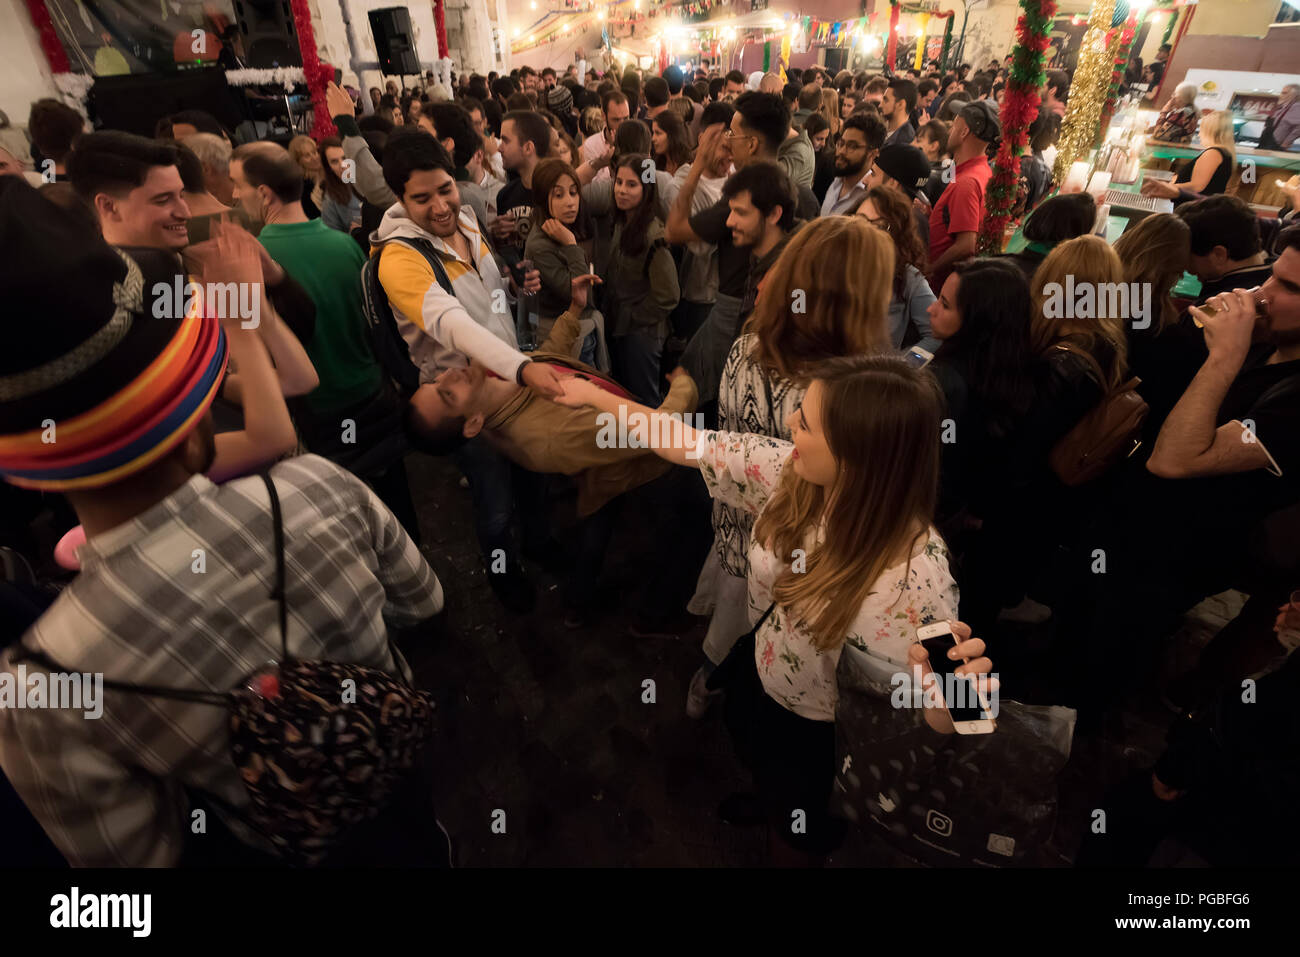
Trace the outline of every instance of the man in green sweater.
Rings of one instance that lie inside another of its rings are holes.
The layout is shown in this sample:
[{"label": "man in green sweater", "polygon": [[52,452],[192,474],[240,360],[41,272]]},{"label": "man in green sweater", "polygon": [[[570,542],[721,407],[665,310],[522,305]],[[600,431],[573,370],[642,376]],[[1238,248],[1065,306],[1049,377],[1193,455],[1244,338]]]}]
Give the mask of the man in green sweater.
[{"label": "man in green sweater", "polygon": [[342,465],[366,480],[402,523],[412,539],[419,543],[418,524],[409,491],[403,457],[406,448],[402,428],[402,404],[386,385],[381,368],[370,347],[365,323],[360,277],[365,255],[351,236],[328,227],[319,219],[308,220],[301,203],[301,173],[287,151],[274,143],[260,142],[244,145],[233,153],[230,168],[235,197],[248,215],[265,224],[257,237],[274,260],[307,291],[316,306],[315,329],[307,348],[321,384],[304,398],[295,415],[305,445],[313,452]]}]

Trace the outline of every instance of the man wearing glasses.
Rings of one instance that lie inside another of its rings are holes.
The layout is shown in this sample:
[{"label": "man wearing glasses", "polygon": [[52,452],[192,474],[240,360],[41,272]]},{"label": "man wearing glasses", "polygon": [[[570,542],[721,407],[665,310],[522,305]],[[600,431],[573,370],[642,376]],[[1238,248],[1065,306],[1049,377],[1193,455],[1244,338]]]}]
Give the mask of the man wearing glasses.
[{"label": "man wearing glasses", "polygon": [[853,204],[858,194],[867,188],[866,178],[886,136],[884,121],[873,114],[860,113],[851,115],[845,120],[835,148],[834,167],[836,177],[830,184],[820,210],[822,216],[838,215],[847,211]]}]

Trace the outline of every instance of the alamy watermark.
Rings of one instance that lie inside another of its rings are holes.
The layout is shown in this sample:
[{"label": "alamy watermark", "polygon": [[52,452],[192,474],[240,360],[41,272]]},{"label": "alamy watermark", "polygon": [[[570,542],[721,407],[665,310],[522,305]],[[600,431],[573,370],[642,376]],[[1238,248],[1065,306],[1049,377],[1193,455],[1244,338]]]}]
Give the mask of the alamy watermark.
[{"label": "alamy watermark", "polygon": [[220,319],[239,319],[242,329],[256,329],[260,324],[262,289],[261,283],[213,282],[203,284],[176,276],[173,282],[159,282],[154,284],[152,314],[155,319],[178,319],[202,314]]},{"label": "alamy watermark", "polygon": [[100,719],[103,711],[103,673],[70,673],[35,671],[29,674],[25,664],[20,663],[11,671],[0,671],[0,710],[47,709],[82,710],[85,718],[91,720]]},{"label": "alamy watermark", "polygon": [[[602,412],[597,415],[598,432],[596,438],[597,447],[603,449],[662,449],[679,448],[684,445],[684,427],[688,426],[701,433],[706,427],[702,413],[685,413],[652,411],[648,413],[638,411],[629,414],[625,405],[619,405],[618,413]],[[698,458],[700,453],[698,443],[686,450],[687,458]]]},{"label": "alamy watermark", "polygon": [[988,717],[996,719],[999,712],[999,683],[995,674],[960,675],[953,673],[932,673],[933,681],[927,685],[923,682],[919,668],[913,668],[912,672],[900,671],[893,674],[890,681],[891,691],[890,702],[895,709],[922,708],[977,709],[987,712]]},{"label": "alamy watermark", "polygon": [[1048,319],[1081,319],[1114,318],[1130,321],[1134,330],[1144,330],[1151,326],[1153,294],[1151,282],[1108,283],[1076,282],[1073,275],[1066,275],[1064,284],[1054,282],[1045,284],[1041,290],[1043,316]]}]

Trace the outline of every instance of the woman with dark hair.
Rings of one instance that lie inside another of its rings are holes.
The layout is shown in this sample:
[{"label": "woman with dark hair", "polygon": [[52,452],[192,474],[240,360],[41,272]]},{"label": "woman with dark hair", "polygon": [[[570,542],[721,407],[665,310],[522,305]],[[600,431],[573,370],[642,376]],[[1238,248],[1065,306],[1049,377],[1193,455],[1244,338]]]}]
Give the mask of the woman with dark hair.
[{"label": "woman with dark hair", "polygon": [[631,153],[651,154],[653,147],[653,140],[650,127],[638,120],[629,119],[622,122],[615,134],[612,153],[607,160],[601,158],[595,162],[585,161],[576,169],[583,184],[590,184],[605,165],[614,166],[620,156]]},{"label": "woman with dark hair", "polygon": [[958,265],[942,286],[939,297],[929,306],[930,330],[941,344],[930,367],[944,392],[948,413],[960,441],[944,444],[939,515],[949,541],[957,551],[962,550],[964,531],[986,511],[999,484],[989,466],[998,445],[1006,440],[1028,409],[1034,393],[1029,335],[1031,304],[1029,286],[1022,272],[1006,258],[977,258]]},{"label": "woman with dark hair", "polygon": [[685,123],[678,113],[669,110],[661,112],[651,122],[652,139],[652,151],[657,169],[661,174],[656,179],[662,208],[670,207],[690,171],[693,152],[690,145],[690,137]]},{"label": "woman with dark hair", "polygon": [[830,183],[835,179],[834,158],[834,150],[830,143],[830,125],[826,118],[817,111],[808,116],[804,123],[804,131],[808,136],[813,147],[815,159],[813,184],[812,189],[819,202],[823,202]]},{"label": "woman with dark hair", "polygon": [[1022,235],[1028,244],[1020,252],[1006,255],[1006,259],[1019,267],[1028,281],[1048,254],[1061,243],[1092,232],[1097,219],[1097,206],[1089,193],[1082,192],[1055,196],[1042,202],[1023,224]]},{"label": "woman with dark hair", "polygon": [[[533,262],[541,277],[542,287],[538,295],[539,340],[547,339],[557,318],[569,308],[573,278],[589,273],[592,260],[593,225],[584,203],[576,171],[562,159],[547,158],[538,163],[533,174],[533,200],[530,229],[525,245],[525,257]],[[590,310],[586,309],[580,318],[584,338],[596,327]]]},{"label": "woman with dark hair", "polygon": [[680,168],[689,166],[692,154],[687,129],[680,116],[670,110],[661,113],[652,120],[652,147],[656,168],[665,172],[670,176],[675,176]]},{"label": "woman with dark hair", "polygon": [[341,140],[337,137],[328,137],[319,143],[319,152],[323,170],[323,201],[321,205],[321,219],[329,227],[347,233],[361,224],[361,200],[352,187],[343,181],[345,155]]},{"label": "woman with dark hair", "polygon": [[679,301],[679,286],[675,262],[665,241],[663,222],[656,213],[656,183],[645,181],[644,173],[653,163],[645,153],[630,153],[619,156],[613,176],[614,224],[608,257],[602,276],[607,293],[606,308],[610,352],[616,377],[641,400],[658,406],[660,393],[659,370],[663,347],[669,328],[668,317]]},{"label": "woman with dark hair", "polygon": [[912,343],[932,354],[940,345],[932,333],[929,314],[935,296],[925,276],[927,265],[926,251],[917,232],[911,205],[900,191],[887,187],[875,186],[865,192],[851,212],[887,234],[894,245],[896,254],[889,315],[890,343],[895,350]]},{"label": "woman with dark hair", "polygon": [[[1034,382],[1031,405],[996,453],[983,456],[980,466],[991,472],[996,483],[980,516],[983,525],[966,567],[969,576],[964,583],[963,612],[973,622],[991,623],[1001,609],[1020,606],[1038,615],[1061,598],[1062,588],[1072,581],[1069,571],[1088,567],[1080,530],[1109,485],[1102,479],[1073,487],[1065,485],[1051,466],[1052,450],[1109,395],[1117,391],[1127,379],[1125,328],[1128,310],[1113,297],[1098,295],[1093,309],[1060,308],[1064,288],[1118,289],[1124,282],[1124,269],[1115,251],[1100,237],[1087,235],[1064,241],[1049,254],[1030,282],[1029,358],[1025,365]],[[1042,561],[1025,562],[1025,554],[1041,554]],[[1026,596],[1038,601],[1024,604]]]}]

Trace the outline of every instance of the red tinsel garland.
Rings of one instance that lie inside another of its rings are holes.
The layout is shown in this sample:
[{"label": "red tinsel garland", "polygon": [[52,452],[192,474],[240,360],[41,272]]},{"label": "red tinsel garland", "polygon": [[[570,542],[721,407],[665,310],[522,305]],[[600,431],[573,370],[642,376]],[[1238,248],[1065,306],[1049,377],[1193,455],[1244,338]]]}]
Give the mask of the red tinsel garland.
[{"label": "red tinsel garland", "polygon": [[449,51],[445,22],[444,0],[434,0],[434,18],[438,55],[441,60],[449,56]]},{"label": "red tinsel garland", "polygon": [[1133,42],[1138,26],[1138,13],[1133,10],[1124,24],[1119,37],[1107,100],[1103,108],[1099,130],[1101,134],[1108,128],[1118,96],[1118,92],[1130,57]]},{"label": "red tinsel garland", "polygon": [[898,28],[900,8],[899,0],[892,0],[890,12],[889,35],[886,50],[886,64],[890,71],[895,70],[898,35]]},{"label": "red tinsel garland", "polygon": [[53,73],[65,73],[71,71],[66,52],[53,25],[45,0],[27,0],[29,13],[39,35],[42,48]]},{"label": "red tinsel garland", "polygon": [[314,121],[311,136],[318,141],[338,133],[327,108],[325,92],[327,84],[334,79],[334,67],[320,60],[317,51],[308,0],[291,0],[291,6],[298,35],[305,79],[314,106]]},{"label": "red tinsel garland", "polygon": [[1040,90],[1044,80],[1043,58],[1049,46],[1051,23],[1057,8],[1055,0],[1021,0],[1022,13],[1017,24],[1017,42],[1013,50],[1013,64],[1006,85],[1000,114],[1001,140],[993,165],[992,175],[986,189],[986,207],[979,240],[979,251],[984,254],[1001,253],[1005,232],[1010,223],[1019,185],[1020,160],[1028,145],[1028,127],[1038,115],[1041,102]]}]

